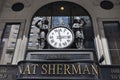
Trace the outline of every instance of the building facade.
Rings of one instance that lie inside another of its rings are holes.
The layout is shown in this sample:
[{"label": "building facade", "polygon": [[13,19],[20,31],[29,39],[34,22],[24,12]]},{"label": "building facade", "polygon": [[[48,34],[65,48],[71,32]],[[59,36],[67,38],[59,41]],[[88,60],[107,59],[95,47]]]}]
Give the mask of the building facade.
[{"label": "building facade", "polygon": [[[119,43],[120,37],[120,0],[0,0],[0,41],[1,39],[0,46],[0,64],[3,65],[16,65],[21,61],[46,61],[59,61],[72,61],[92,61],[100,65],[119,65],[120,63],[120,41]],[[91,80],[97,80],[95,79],[90,79]],[[89,80],[89,79],[85,79],[85,80]]]}]

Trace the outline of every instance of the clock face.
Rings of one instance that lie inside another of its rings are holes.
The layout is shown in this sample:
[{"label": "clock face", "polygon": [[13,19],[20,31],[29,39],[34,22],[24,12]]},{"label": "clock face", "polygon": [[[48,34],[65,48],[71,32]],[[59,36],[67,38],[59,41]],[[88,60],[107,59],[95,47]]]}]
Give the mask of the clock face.
[{"label": "clock face", "polygon": [[66,27],[58,27],[54,28],[49,32],[47,36],[47,40],[50,45],[55,48],[58,48],[59,49],[68,47],[73,41],[74,39],[74,35],[71,29],[70,29]]}]

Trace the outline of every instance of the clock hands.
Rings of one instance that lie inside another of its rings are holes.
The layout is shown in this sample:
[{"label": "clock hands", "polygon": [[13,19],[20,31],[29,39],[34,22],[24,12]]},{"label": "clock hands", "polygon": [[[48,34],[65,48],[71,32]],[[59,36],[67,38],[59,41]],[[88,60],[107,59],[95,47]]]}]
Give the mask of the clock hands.
[{"label": "clock hands", "polygon": [[[62,39],[66,39],[66,38],[69,39],[71,37],[68,35],[68,36],[61,35],[60,31],[62,31],[59,29],[57,32],[58,32],[58,36],[57,39],[59,39],[61,43]],[[69,33],[68,34],[69,34]]]},{"label": "clock hands", "polygon": [[69,39],[71,37],[69,36],[61,36],[61,38],[65,39]]},{"label": "clock hands", "polygon": [[60,33],[60,30],[58,30],[58,38],[60,41],[61,43],[62,37]]}]

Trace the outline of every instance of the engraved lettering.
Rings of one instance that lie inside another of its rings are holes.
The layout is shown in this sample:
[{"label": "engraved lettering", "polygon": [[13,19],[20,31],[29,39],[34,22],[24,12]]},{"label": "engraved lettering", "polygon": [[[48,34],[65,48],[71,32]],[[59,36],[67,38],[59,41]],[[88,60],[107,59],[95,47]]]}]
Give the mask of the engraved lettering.
[{"label": "engraved lettering", "polygon": [[43,63],[42,68],[41,74],[47,74],[47,66],[48,65],[44,64]]},{"label": "engraved lettering", "polygon": [[71,74],[69,68],[70,70],[70,65],[66,64],[64,64],[64,74]]},{"label": "engraved lettering", "polygon": [[23,74],[31,74],[30,65],[31,64],[28,64],[23,72]]},{"label": "engraved lettering", "polygon": [[79,64],[75,67],[74,63],[73,65],[72,63],[72,74],[82,74],[81,69],[81,65]]},{"label": "engraved lettering", "polygon": [[57,74],[63,74],[62,71],[62,66],[64,65],[60,64],[57,64]]},{"label": "engraved lettering", "polygon": [[37,64],[33,64],[33,74],[36,74],[36,70],[39,65]]},{"label": "engraved lettering", "polygon": [[55,74],[55,64],[51,65],[52,64],[48,64],[48,74]]},{"label": "engraved lettering", "polygon": [[95,65],[91,65],[92,69],[92,74],[96,74],[98,77],[98,70],[96,66]]},{"label": "engraved lettering", "polygon": [[83,70],[83,74],[91,74],[89,69],[87,65],[86,64]]}]

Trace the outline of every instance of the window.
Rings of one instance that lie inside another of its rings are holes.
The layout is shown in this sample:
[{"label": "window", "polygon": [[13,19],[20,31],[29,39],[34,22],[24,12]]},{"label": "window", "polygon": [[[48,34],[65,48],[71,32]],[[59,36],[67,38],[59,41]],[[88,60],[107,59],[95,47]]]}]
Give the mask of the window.
[{"label": "window", "polygon": [[103,22],[104,26],[105,37],[106,37],[108,43],[109,51],[111,58],[112,64],[120,64],[120,23],[118,22],[109,22],[105,21],[107,22]]},{"label": "window", "polygon": [[9,56],[5,58],[7,58],[7,60],[5,60],[7,64],[8,62],[11,63],[12,62],[12,58],[14,54],[15,48],[17,47],[15,47],[17,42],[17,38],[19,34],[19,32],[20,24],[18,23],[7,23],[2,34],[3,34],[2,37],[2,39],[0,45],[0,57],[3,53],[5,56],[5,54]]},{"label": "window", "polygon": [[53,16],[53,21],[51,22],[53,22],[52,26],[55,27],[63,25],[64,26],[68,27],[70,22],[69,19],[71,17],[65,16],[55,16],[54,18]]},{"label": "window", "polygon": [[[93,30],[92,26],[91,19],[88,13],[85,9],[78,5],[70,2],[63,1],[60,1],[52,3],[46,5],[42,7],[35,13],[31,22],[31,26],[29,36],[28,45],[28,49],[31,49],[35,50],[38,49],[42,48],[43,49],[52,49],[50,50],[55,49],[51,47],[47,41],[47,35],[50,30],[56,27],[65,27],[69,28],[73,31],[75,36],[76,36],[76,32],[77,33],[75,29],[73,29],[73,24],[76,22],[73,20],[80,18],[78,19],[83,19],[85,22],[85,24],[83,28],[84,39],[83,43],[84,47],[84,49],[94,49],[94,39]],[[77,49],[76,43],[77,41],[75,38],[74,42],[66,49]],[[31,48],[30,46],[31,40],[33,43],[33,47]],[[61,6],[65,8],[62,10],[61,11]],[[36,44],[34,43],[39,42]]]},{"label": "window", "polygon": [[6,28],[3,36],[3,40],[5,38],[9,38],[10,33],[11,29],[11,26],[9,25],[7,25],[7,28]]}]

